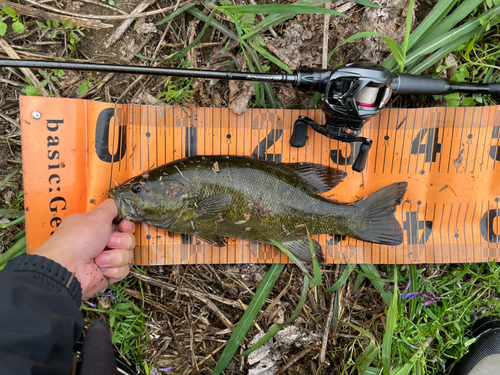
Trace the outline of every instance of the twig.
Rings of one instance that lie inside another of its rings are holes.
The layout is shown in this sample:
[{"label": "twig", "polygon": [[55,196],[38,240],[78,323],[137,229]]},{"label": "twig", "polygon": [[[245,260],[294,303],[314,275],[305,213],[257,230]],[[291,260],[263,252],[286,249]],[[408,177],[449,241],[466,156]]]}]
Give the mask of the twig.
[{"label": "twig", "polygon": [[[198,367],[200,366],[209,359],[213,357],[214,353],[215,354],[222,349],[227,345],[228,341],[226,341],[226,342],[206,356],[203,360],[198,363],[196,368],[200,368]],[[190,375],[195,369],[194,367],[193,369],[184,375]]]},{"label": "twig", "polygon": [[13,9],[18,13],[24,15],[36,18],[41,18],[47,20],[56,20],[61,23],[69,19],[73,19],[73,25],[91,29],[97,29],[108,28],[113,27],[113,25],[100,22],[101,21],[91,20],[80,18],[75,14],[70,17],[68,16],[62,16],[54,13],[50,13],[42,10],[27,6],[15,3],[5,0],[0,0],[0,6],[5,6],[9,7]]},{"label": "twig", "polygon": [[326,348],[328,340],[330,328],[334,312],[334,303],[336,295],[336,292],[335,292],[331,294],[330,308],[327,319],[323,336],[322,345],[320,355],[320,364],[321,364],[325,363],[326,357]]},{"label": "twig", "polygon": [[125,288],[125,292],[131,296],[140,300],[142,300],[153,307],[162,311],[168,314],[177,319],[179,319],[179,317],[174,314],[167,308],[161,304],[157,302],[152,299],[142,295],[141,293],[131,289]]},{"label": "twig", "polygon": [[14,125],[16,128],[21,129],[21,128],[17,122],[11,118],[1,113],[0,112],[0,117]]},{"label": "twig", "polygon": [[[41,85],[36,76],[32,73],[30,69],[24,68],[19,68],[28,78],[32,85],[36,87],[40,92],[42,96],[48,97],[49,93]],[[19,59],[19,56],[10,46],[5,40],[4,38],[0,38],[0,46],[7,54],[10,58],[15,59]]]},{"label": "twig", "polygon": [[284,373],[290,367],[296,362],[303,357],[313,350],[313,347],[308,347],[291,358],[289,362],[287,363],[282,367],[279,370],[276,374],[276,375],[280,375]]},{"label": "twig", "polygon": [[[34,0],[25,0],[28,2],[40,7],[51,10],[58,13],[73,17],[77,17],[90,19],[105,20],[119,20],[130,19],[141,18],[162,13],[171,10],[175,9],[175,6],[171,6],[156,10],[139,14],[118,15],[114,16],[102,15],[91,15],[75,13],[73,12],[63,11],[57,8],[50,6],[41,4]],[[195,0],[189,0],[185,2],[178,5],[182,7],[184,5],[197,1]]]},{"label": "twig", "polygon": [[282,297],[288,290],[291,284],[291,283],[293,276],[294,270],[292,267],[292,269],[289,281],[287,285],[273,301],[270,305],[255,321],[256,322],[260,321],[260,319],[266,315],[278,302]]},{"label": "twig", "polygon": [[108,38],[104,43],[104,47],[108,48],[116,42],[126,30],[138,15],[150,6],[154,4],[157,0],[143,0],[130,14],[136,16],[133,18],[125,19],[115,30]]},{"label": "twig", "polygon": [[[325,14],[324,20],[323,37],[323,48],[322,65],[322,69],[327,69],[328,61],[328,48],[329,32],[330,14]],[[325,4],[325,9],[331,9],[331,2],[329,2]]]}]

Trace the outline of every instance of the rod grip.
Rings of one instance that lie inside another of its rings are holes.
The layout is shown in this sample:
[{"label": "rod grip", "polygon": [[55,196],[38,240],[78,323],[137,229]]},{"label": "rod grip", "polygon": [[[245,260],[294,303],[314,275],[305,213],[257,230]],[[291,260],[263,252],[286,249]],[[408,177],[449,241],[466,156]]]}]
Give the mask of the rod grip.
[{"label": "rod grip", "polygon": [[442,94],[448,90],[449,86],[448,80],[440,78],[408,74],[400,73],[402,74],[397,74],[396,78],[393,82],[393,87],[395,94],[402,95],[437,95]]}]

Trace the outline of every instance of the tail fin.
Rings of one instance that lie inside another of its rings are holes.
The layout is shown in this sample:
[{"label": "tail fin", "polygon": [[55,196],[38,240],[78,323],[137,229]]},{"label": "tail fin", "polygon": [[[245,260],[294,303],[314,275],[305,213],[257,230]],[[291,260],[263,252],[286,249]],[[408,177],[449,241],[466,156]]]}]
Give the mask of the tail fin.
[{"label": "tail fin", "polygon": [[396,208],[402,201],[407,189],[407,182],[399,182],[386,187],[355,203],[356,208],[364,219],[364,225],[361,225],[355,238],[365,241],[374,243],[390,245],[398,245],[402,243],[403,239],[403,232],[401,227],[394,215]]}]

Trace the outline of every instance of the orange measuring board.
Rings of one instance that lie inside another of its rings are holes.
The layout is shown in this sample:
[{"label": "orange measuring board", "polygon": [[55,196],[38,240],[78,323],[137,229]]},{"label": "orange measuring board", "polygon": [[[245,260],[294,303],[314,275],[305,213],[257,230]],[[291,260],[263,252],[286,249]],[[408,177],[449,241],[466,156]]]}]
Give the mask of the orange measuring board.
[{"label": "orange measuring board", "polygon": [[[89,211],[106,198],[109,189],[138,174],[171,161],[189,156],[217,154],[254,156],[278,162],[310,162],[330,165],[346,172],[347,176],[339,186],[324,195],[346,203],[351,203],[395,182],[408,181],[408,192],[395,213],[404,231],[404,242],[398,246],[377,245],[333,234],[314,236],[322,244],[327,263],[383,263],[387,264],[484,262],[498,259],[500,247],[500,106],[492,107],[406,109],[385,109],[365,125],[362,134],[374,141],[364,173],[353,172],[351,168],[358,146],[329,139],[309,129],[306,147],[294,148],[288,145],[294,121],[301,114],[324,124],[323,112],[314,110],[279,110],[249,109],[239,117],[226,108],[203,108],[161,107],[114,104],[72,99],[25,97],[20,98],[28,251],[32,252],[51,235],[63,218],[72,213]],[[134,257],[135,264],[272,263],[289,261],[285,255],[272,246],[231,239],[225,248],[212,247],[192,236],[171,233],[141,224],[136,229],[137,244]]]}]

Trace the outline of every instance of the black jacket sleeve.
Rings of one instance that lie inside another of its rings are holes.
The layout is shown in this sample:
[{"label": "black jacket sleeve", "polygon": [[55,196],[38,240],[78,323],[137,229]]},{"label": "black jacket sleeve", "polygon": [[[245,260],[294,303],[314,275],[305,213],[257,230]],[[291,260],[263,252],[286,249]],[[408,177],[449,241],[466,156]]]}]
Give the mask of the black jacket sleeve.
[{"label": "black jacket sleeve", "polygon": [[84,323],[80,310],[82,290],[78,281],[68,270],[52,260],[36,255],[25,255],[12,260],[0,273],[0,374],[19,375],[29,374],[46,375],[71,375],[73,360],[73,345],[80,338]]}]

